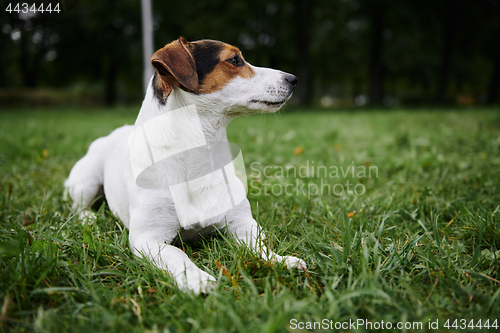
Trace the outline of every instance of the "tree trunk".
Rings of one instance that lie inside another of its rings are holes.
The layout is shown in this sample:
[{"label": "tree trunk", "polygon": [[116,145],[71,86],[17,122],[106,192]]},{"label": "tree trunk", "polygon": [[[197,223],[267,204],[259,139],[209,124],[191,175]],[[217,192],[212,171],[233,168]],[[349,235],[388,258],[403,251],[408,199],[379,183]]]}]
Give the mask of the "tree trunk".
[{"label": "tree trunk", "polygon": [[499,93],[500,87],[500,27],[497,31],[497,35],[495,41],[494,39],[495,44],[494,57],[494,67],[490,81],[489,86],[487,99],[487,103],[492,104],[498,102]]},{"label": "tree trunk", "polygon": [[150,61],[151,56],[153,55],[154,49],[154,45],[153,41],[154,39],[152,11],[152,7],[151,0],[141,0],[142,18],[142,28],[143,50],[143,85],[144,93],[147,91],[148,85],[154,71]]},{"label": "tree trunk", "polygon": [[383,97],[383,65],[381,60],[383,44],[383,35],[385,12],[385,5],[380,1],[375,0],[371,7],[371,36],[370,59],[370,103],[375,104],[381,104]]},{"label": "tree trunk", "polygon": [[311,81],[310,58],[310,42],[312,18],[313,1],[301,0],[295,0],[295,39],[298,56],[297,60],[298,62],[297,66],[298,70],[297,76],[299,80],[299,83],[297,87],[297,94],[299,98],[299,105],[305,105],[311,103]]},{"label": "tree trunk", "polygon": [[451,64],[452,53],[455,42],[457,23],[457,13],[458,3],[452,0],[445,0],[444,17],[443,45],[439,75],[439,84],[438,89],[437,100],[440,104],[446,101],[447,90],[449,81],[449,75]]},{"label": "tree trunk", "polygon": [[106,70],[105,85],[105,103],[107,106],[111,106],[115,104],[116,102],[116,86],[117,72],[117,68],[116,63],[112,60],[110,59]]},{"label": "tree trunk", "polygon": [[28,45],[30,42],[30,36],[28,31],[22,31],[21,34],[21,40],[20,44],[21,50],[20,60],[21,64],[21,68],[24,84],[26,87],[33,88],[36,86],[37,80],[37,76],[39,60],[38,57],[41,57],[40,52],[35,52],[32,58],[31,56]]}]

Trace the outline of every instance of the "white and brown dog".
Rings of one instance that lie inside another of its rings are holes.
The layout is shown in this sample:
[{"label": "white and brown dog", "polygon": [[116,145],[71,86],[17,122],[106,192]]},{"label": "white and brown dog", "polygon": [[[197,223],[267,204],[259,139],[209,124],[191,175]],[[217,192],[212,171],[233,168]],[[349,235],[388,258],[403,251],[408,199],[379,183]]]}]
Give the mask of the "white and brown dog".
[{"label": "white and brown dog", "polygon": [[[96,198],[103,193],[112,212],[118,216],[129,230],[129,241],[135,255],[148,258],[159,268],[168,270],[182,290],[207,293],[214,286],[215,278],[197,267],[180,248],[171,245],[178,235],[183,239],[192,239],[212,232],[216,229],[225,230],[267,260],[284,263],[289,268],[295,267],[305,271],[307,267],[304,261],[292,256],[280,256],[266,249],[257,238],[263,235],[251,213],[250,206],[244,192],[240,200],[234,200],[236,194],[242,186],[235,173],[232,163],[217,166],[217,149],[210,149],[221,143],[227,143],[226,128],[230,121],[240,115],[248,115],[258,112],[275,112],[289,99],[298,79],[293,75],[272,69],[255,67],[246,62],[238,48],[218,41],[208,40],[189,42],[181,37],[154,53],[151,60],[156,71],[151,81],[135,125],[124,126],[92,143],[86,155],[73,167],[65,185],[76,206],[88,215],[88,208]],[[168,179],[166,186],[141,186],[139,179],[144,169],[151,170],[151,163],[156,179]],[[167,163],[153,164],[157,156],[163,156]],[[233,198],[228,202],[227,190],[233,191]]]}]

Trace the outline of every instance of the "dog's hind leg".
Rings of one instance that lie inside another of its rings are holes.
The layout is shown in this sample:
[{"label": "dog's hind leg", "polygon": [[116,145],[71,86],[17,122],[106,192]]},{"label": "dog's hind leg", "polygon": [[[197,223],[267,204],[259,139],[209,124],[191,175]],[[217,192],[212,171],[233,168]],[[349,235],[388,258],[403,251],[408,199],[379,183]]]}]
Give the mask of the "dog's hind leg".
[{"label": "dog's hind leg", "polygon": [[90,208],[95,199],[103,194],[103,171],[104,159],[108,146],[105,138],[100,138],[93,142],[90,146],[86,155],[75,164],[71,171],[69,176],[64,185],[73,202],[73,208],[80,210],[80,219],[91,217],[93,214]]}]

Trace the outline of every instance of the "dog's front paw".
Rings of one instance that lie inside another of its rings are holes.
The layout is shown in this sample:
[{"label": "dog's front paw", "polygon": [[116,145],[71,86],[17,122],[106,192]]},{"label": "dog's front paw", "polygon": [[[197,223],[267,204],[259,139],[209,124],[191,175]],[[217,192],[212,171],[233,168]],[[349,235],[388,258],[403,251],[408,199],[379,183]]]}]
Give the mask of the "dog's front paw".
[{"label": "dog's front paw", "polygon": [[197,294],[204,293],[202,294],[207,294],[214,290],[216,285],[216,279],[211,275],[203,271],[198,269],[199,270],[188,270],[181,276],[176,279],[178,286],[181,290],[186,291],[190,290]]},{"label": "dog's front paw", "polygon": [[285,260],[283,261],[285,265],[286,265],[288,269],[295,268],[299,269],[300,270],[305,271],[307,270],[307,266],[305,262],[302,260],[296,257],[292,256],[288,256],[284,257]]}]

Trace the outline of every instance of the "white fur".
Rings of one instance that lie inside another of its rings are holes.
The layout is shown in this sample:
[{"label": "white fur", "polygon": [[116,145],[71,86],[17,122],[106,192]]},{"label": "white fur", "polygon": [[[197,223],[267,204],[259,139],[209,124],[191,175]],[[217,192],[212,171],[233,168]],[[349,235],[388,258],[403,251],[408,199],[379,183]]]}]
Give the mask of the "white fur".
[{"label": "white fur", "polygon": [[[148,258],[159,268],[168,270],[182,290],[207,293],[212,288],[215,278],[197,267],[180,249],[171,245],[178,234],[184,239],[191,239],[213,232],[215,228],[226,230],[265,259],[275,262],[283,262],[288,268],[295,267],[304,271],[308,268],[303,260],[290,256],[282,257],[266,249],[257,238],[264,236],[252,216],[249,203],[246,198],[240,203],[221,214],[185,227],[180,224],[172,198],[172,193],[168,190],[148,189],[137,186],[129,157],[128,138],[133,129],[150,120],[167,112],[195,104],[198,113],[206,143],[227,142],[226,127],[230,121],[239,115],[260,112],[275,112],[281,105],[267,105],[261,102],[284,102],[290,97],[292,89],[284,80],[285,73],[272,69],[252,67],[256,75],[248,79],[238,77],[230,81],[220,90],[213,93],[196,95],[180,89],[173,89],[164,106],[160,105],[153,95],[153,90],[150,85],[134,126],[124,126],[93,142],[85,156],[75,164],[65,184],[76,208],[87,209],[103,187],[109,207],[130,230],[129,239],[134,254]],[[210,176],[198,178],[192,185],[181,188],[182,193],[187,199],[180,204],[195,206],[197,202],[214,207],[221,204],[220,190],[227,187],[224,182],[216,181]],[[183,143],[176,140],[177,123],[173,121],[162,124],[166,139],[170,144],[165,150],[179,148]],[[176,177],[176,172],[187,172],[196,176],[199,167],[205,161],[197,160],[195,155],[189,163],[191,170],[166,169],[159,172],[170,177]],[[190,126],[181,129],[191,135]],[[229,169],[227,174],[234,174],[234,169]]]}]

